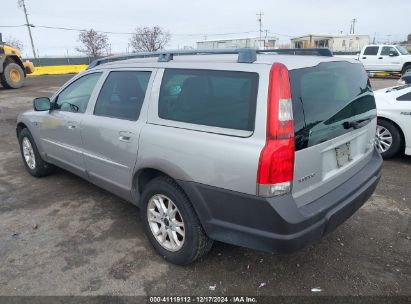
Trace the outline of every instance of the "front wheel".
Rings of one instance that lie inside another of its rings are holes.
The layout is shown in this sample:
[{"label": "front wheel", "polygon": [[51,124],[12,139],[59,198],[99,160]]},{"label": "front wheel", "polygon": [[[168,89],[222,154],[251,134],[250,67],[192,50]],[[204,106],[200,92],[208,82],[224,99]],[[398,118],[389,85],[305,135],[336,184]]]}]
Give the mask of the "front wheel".
[{"label": "front wheel", "polygon": [[37,177],[41,177],[49,175],[53,171],[53,166],[42,159],[32,136],[28,129],[25,128],[20,132],[19,137],[20,149],[23,161],[25,166],[27,170],[32,176]]},{"label": "front wheel", "polygon": [[393,157],[400,151],[402,143],[402,137],[400,132],[398,128],[392,123],[383,119],[379,119],[377,123],[376,140],[375,139],[377,149],[385,160]]},{"label": "front wheel", "polygon": [[180,265],[185,265],[191,263],[205,254],[211,249],[213,242],[205,233],[189,199],[176,183],[172,179],[165,177],[158,177],[151,181],[145,188],[142,195],[141,217],[143,222],[144,229],[147,236],[157,253],[172,263]]}]

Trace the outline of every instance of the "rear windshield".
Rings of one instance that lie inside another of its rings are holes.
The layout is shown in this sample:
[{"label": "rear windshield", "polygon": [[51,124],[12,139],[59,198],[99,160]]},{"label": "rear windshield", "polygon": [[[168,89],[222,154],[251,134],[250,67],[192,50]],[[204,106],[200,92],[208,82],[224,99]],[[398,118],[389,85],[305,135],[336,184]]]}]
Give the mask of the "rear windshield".
[{"label": "rear windshield", "polygon": [[362,65],[345,62],[324,62],[314,67],[292,70],[290,72],[290,78],[292,93],[293,111],[296,142],[296,150],[300,150],[312,146],[353,131],[354,130],[346,125],[351,122],[361,122],[376,117],[376,109],[375,102],[368,77]]}]

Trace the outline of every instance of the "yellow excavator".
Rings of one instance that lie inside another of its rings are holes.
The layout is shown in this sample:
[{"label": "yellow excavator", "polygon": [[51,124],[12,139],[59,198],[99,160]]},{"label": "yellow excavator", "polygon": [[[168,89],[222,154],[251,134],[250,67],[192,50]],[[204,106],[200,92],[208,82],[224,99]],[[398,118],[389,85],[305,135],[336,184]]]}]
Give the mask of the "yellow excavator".
[{"label": "yellow excavator", "polygon": [[26,75],[34,72],[34,64],[27,60],[23,62],[21,55],[21,51],[9,45],[2,41],[2,36],[0,32],[0,82],[3,87],[9,89],[15,89],[19,88],[23,86]]}]

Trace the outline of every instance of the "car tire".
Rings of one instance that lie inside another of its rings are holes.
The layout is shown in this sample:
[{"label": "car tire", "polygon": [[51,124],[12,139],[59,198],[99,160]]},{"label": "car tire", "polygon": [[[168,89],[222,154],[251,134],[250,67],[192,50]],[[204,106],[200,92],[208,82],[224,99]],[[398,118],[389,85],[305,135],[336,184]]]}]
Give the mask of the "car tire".
[{"label": "car tire", "polygon": [[49,175],[53,171],[54,167],[50,164],[44,161],[41,157],[38,150],[34,140],[30,132],[26,127],[19,133],[19,138],[20,150],[23,162],[27,170],[32,176],[37,177],[43,177]]},{"label": "car tire", "polygon": [[402,146],[402,135],[400,131],[396,125],[389,121],[382,119],[378,119],[377,126],[376,139],[376,143],[377,149],[385,160],[393,157],[398,154]]},{"label": "car tire", "polygon": [[402,71],[402,75],[404,75],[409,72],[411,72],[411,64],[407,64],[403,67]]},{"label": "car tire", "polygon": [[206,234],[189,199],[175,181],[163,175],[152,180],[144,189],[141,199],[141,217],[145,232],[152,245],[159,255],[171,263],[179,265],[186,265],[191,263],[208,253],[212,247],[213,241]]},{"label": "car tire", "polygon": [[0,74],[0,80],[3,87],[7,89],[15,89],[20,88],[23,86],[24,80],[24,72],[22,68],[16,63],[10,63],[5,66],[5,67],[2,74]]}]

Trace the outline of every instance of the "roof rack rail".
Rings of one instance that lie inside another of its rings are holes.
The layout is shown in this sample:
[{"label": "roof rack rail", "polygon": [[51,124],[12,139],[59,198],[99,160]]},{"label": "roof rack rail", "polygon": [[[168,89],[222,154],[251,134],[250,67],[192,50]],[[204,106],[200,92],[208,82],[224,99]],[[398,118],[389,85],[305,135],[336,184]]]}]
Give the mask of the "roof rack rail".
[{"label": "roof rack rail", "polygon": [[257,59],[257,54],[262,54],[273,53],[277,54],[300,55],[329,56],[333,56],[332,52],[328,49],[321,48],[299,49],[271,49],[259,50],[251,48],[240,48],[238,49],[204,49],[182,50],[175,50],[151,52],[145,52],[123,55],[106,57],[97,59],[90,63],[87,69],[90,69],[102,64],[118,61],[139,58],[144,58],[157,57],[159,62],[168,62],[173,60],[174,56],[191,55],[201,55],[224,54],[238,54],[238,63],[254,63]]},{"label": "roof rack rail", "polygon": [[138,58],[143,58],[158,57],[158,62],[168,62],[172,60],[174,56],[189,55],[198,55],[221,54],[238,54],[238,63],[252,63],[256,61],[256,50],[249,48],[240,48],[238,49],[210,49],[176,50],[163,51],[151,52],[146,52],[136,53],[124,55],[114,56],[110,56],[102,58],[97,59],[90,63],[88,69],[94,68],[94,67],[105,63],[124,60]]},{"label": "roof rack rail", "polygon": [[333,53],[330,49],[326,48],[293,48],[289,49],[276,49],[258,50],[257,53],[274,53],[288,55],[305,55],[318,56],[333,57]]}]

